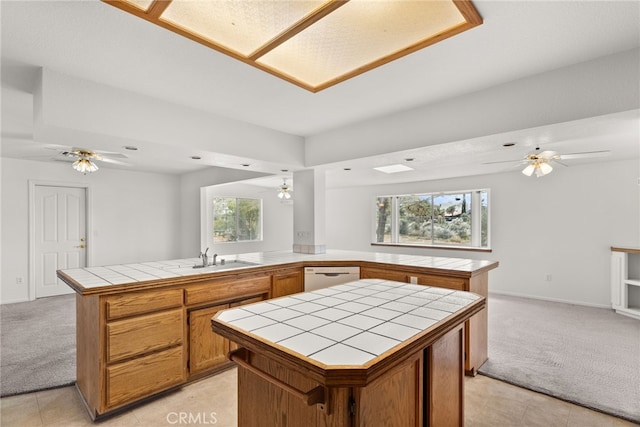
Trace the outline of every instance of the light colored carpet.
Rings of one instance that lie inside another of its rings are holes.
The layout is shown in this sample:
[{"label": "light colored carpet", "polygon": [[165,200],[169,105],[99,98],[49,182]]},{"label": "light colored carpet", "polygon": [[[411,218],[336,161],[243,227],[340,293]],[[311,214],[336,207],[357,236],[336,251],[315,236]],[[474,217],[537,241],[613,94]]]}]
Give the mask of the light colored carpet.
[{"label": "light colored carpet", "polygon": [[478,370],[481,374],[636,422],[640,422],[640,321],[616,314],[613,310],[542,301],[491,294],[489,298],[489,360]]},{"label": "light colored carpet", "polygon": [[7,396],[73,384],[76,378],[75,311],[75,294],[65,295],[38,299],[30,302],[0,305],[0,396]]}]

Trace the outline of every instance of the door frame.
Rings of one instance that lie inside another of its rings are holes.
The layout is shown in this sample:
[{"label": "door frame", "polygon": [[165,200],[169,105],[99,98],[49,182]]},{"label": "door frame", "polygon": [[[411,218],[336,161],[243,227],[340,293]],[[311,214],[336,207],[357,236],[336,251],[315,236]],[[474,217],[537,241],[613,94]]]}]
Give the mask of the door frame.
[{"label": "door frame", "polygon": [[83,188],[85,191],[85,228],[87,244],[85,255],[86,266],[92,266],[92,213],[91,184],[87,183],[79,183],[56,181],[34,180],[28,180],[29,189],[28,200],[29,201],[28,214],[28,233],[29,237],[28,248],[28,298],[31,302],[36,299],[35,269],[36,265],[35,261],[36,217],[35,206],[36,188],[37,186]]}]

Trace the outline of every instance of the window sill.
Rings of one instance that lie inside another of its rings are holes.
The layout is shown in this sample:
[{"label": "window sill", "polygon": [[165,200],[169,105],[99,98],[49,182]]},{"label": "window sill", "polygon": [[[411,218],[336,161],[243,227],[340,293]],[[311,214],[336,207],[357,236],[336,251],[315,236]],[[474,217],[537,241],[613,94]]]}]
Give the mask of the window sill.
[{"label": "window sill", "polygon": [[371,246],[399,247],[404,247],[426,249],[451,250],[461,251],[476,252],[480,252],[491,253],[493,249],[489,248],[484,248],[461,246],[430,245],[403,244],[397,243],[371,243]]}]

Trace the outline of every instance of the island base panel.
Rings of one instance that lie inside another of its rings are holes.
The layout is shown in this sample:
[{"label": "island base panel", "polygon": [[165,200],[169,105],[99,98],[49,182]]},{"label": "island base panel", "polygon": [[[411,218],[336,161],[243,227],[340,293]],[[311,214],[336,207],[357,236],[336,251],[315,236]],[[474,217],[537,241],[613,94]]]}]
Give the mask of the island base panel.
[{"label": "island base panel", "polygon": [[285,390],[279,383],[285,383],[284,387],[308,392],[323,384],[306,377],[302,372],[287,367],[260,354],[248,351],[246,361],[251,367],[238,366],[238,427],[308,426],[329,427],[374,426],[381,425],[388,427],[463,426],[463,356],[464,330],[462,325],[443,336],[427,348],[417,352],[364,387],[330,387],[325,389],[325,404],[308,404],[299,397]]}]

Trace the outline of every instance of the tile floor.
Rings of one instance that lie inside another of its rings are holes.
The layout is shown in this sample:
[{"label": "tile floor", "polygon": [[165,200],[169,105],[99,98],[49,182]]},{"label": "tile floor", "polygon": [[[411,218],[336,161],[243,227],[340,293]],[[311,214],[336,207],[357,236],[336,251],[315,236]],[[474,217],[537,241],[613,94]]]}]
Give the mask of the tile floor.
[{"label": "tile floor", "polygon": [[[73,386],[0,399],[0,426],[5,427],[24,427],[55,426],[73,427],[88,426],[110,427],[114,426],[131,427],[139,426],[152,427],[188,425],[201,425],[221,427],[233,427],[237,426],[236,413],[236,369],[231,369],[215,376],[190,385],[156,400],[95,424],[91,421],[84,408],[77,391]],[[507,427],[511,426],[536,427],[629,427],[638,425],[629,422],[479,375],[474,378],[467,377],[465,383],[465,427]]]}]

